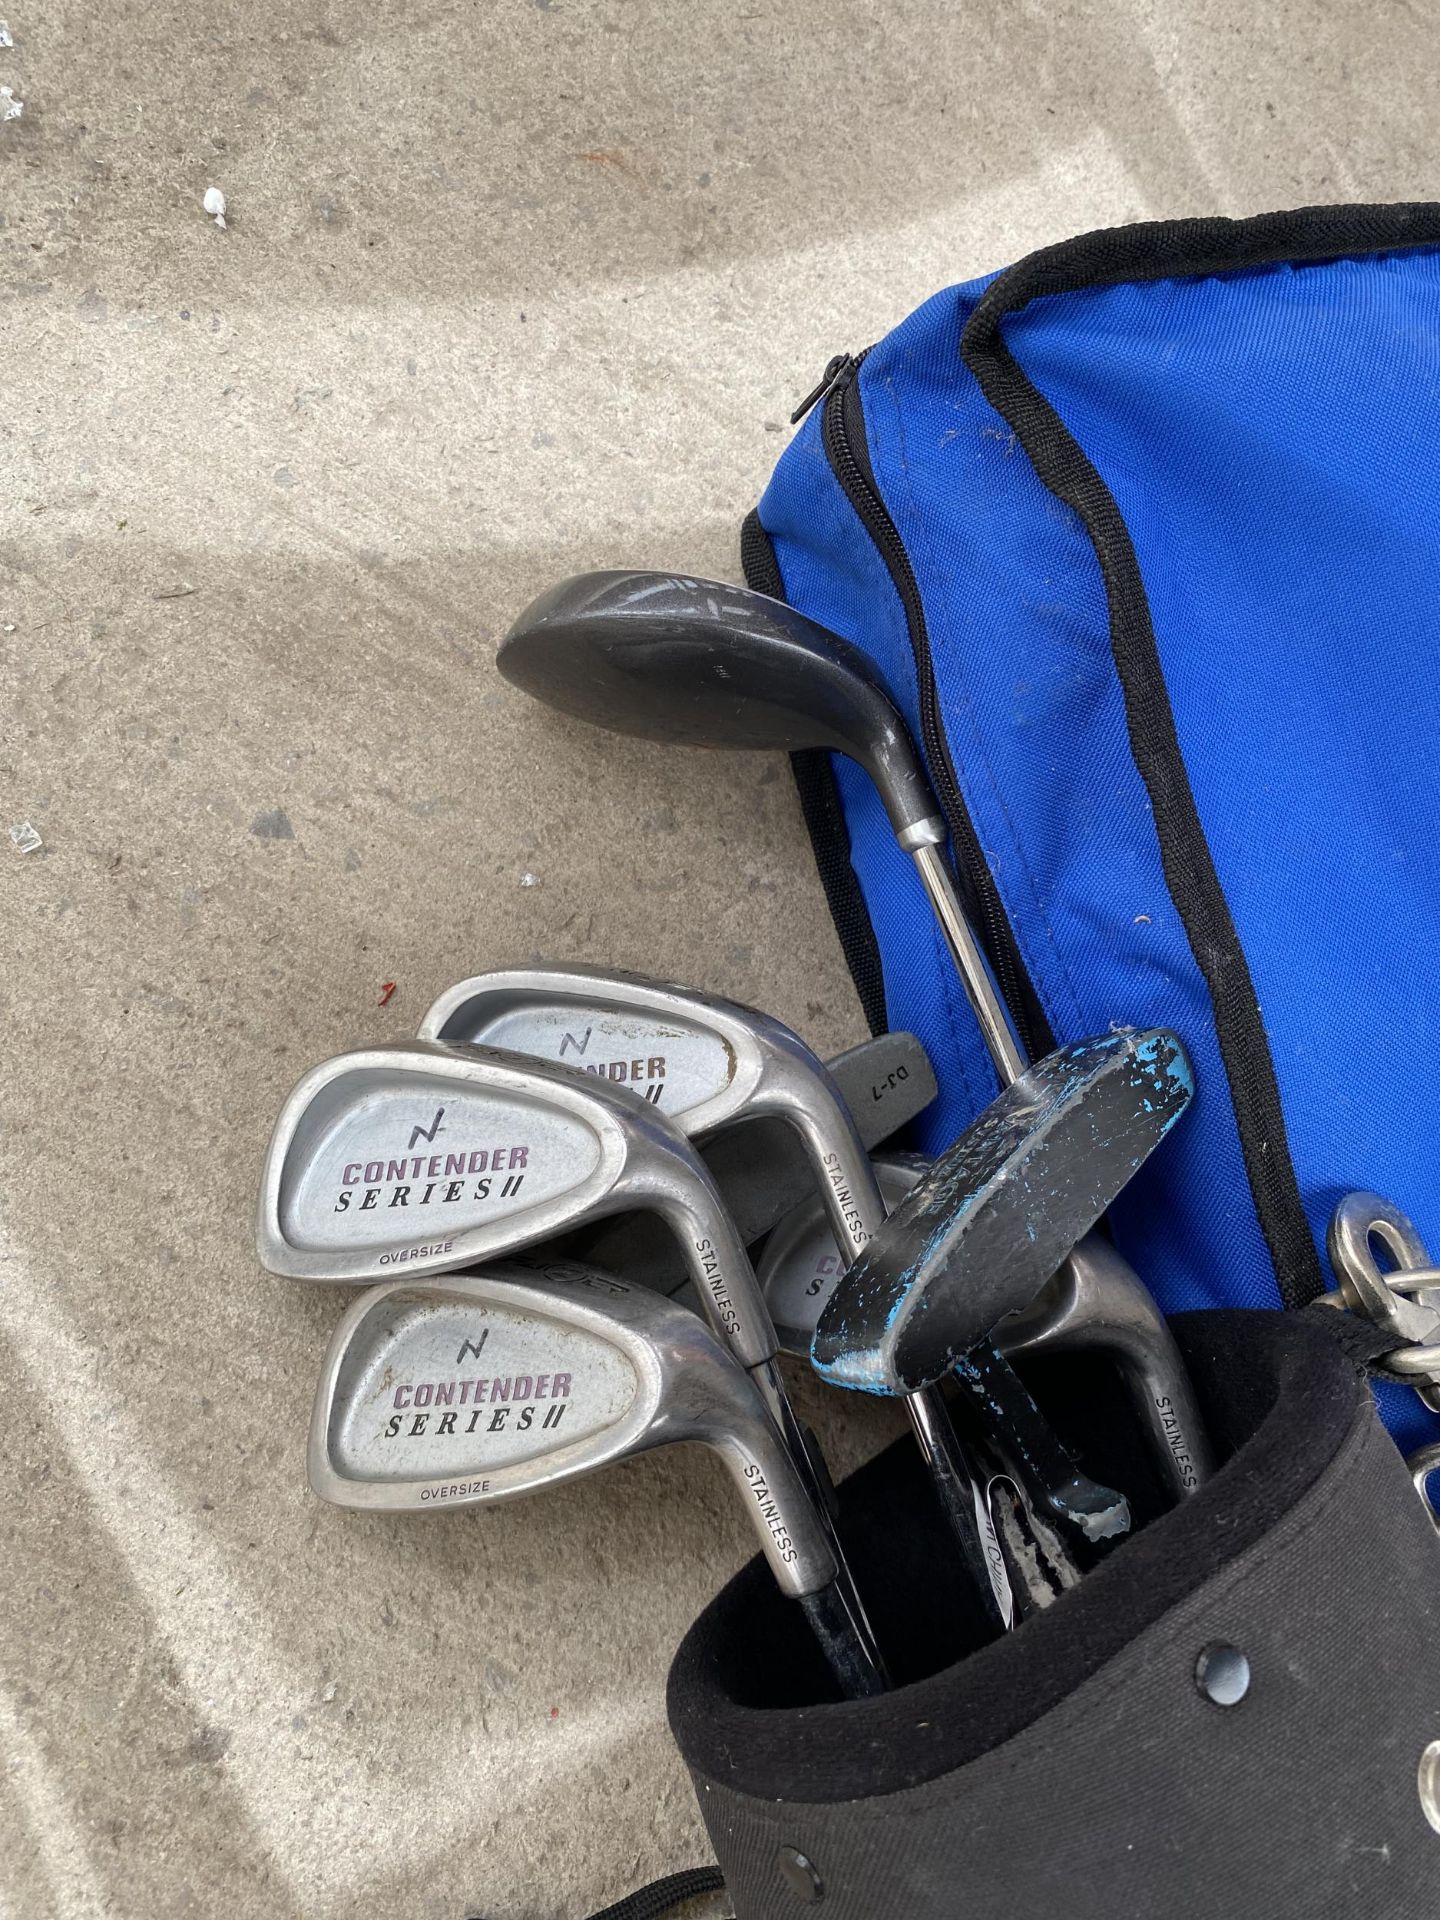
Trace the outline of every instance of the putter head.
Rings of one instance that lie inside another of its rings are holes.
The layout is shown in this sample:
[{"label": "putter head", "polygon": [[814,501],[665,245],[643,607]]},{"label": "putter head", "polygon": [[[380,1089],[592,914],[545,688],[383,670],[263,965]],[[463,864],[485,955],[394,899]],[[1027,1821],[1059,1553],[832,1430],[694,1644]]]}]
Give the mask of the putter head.
[{"label": "putter head", "polygon": [[663,1111],[688,1137],[699,1137],[729,1123],[760,1102],[783,1105],[801,1096],[818,1063],[795,1034],[768,1015],[712,994],[628,973],[577,965],[499,970],[458,983],[439,998],[422,1019],[420,1036],[448,1042],[491,1046],[560,1061],[588,1075],[626,1086]]},{"label": "putter head", "polygon": [[[799,1596],[832,1580],[835,1566],[818,1528],[812,1539],[797,1481],[753,1384],[700,1319],[675,1303],[572,1262],[535,1263],[393,1281],[367,1291],[351,1304],[331,1339],[313,1405],[307,1470],[313,1491],[334,1505],[369,1510],[428,1512],[484,1504],[543,1491],[660,1445],[693,1440],[720,1454],[745,1493],[747,1508],[785,1590]],[[782,1518],[765,1521],[755,1481],[770,1489]]]},{"label": "putter head", "polygon": [[1004,1315],[1025,1309],[1183,1113],[1194,1091],[1190,1064],[1178,1037],[1165,1030],[1125,1030],[1063,1047],[1028,1069],[940,1156],[837,1283],[815,1329],[811,1358],[822,1377],[837,1385],[878,1393],[912,1392],[939,1379],[984,1340]]},{"label": "putter head", "polygon": [[269,1145],[262,1180],[256,1237],[261,1263],[272,1272],[308,1280],[351,1284],[405,1272],[443,1271],[511,1251],[608,1210],[662,1203],[691,1151],[642,1100],[553,1063],[492,1050],[414,1040],[341,1054],[307,1073],[285,1103]]},{"label": "putter head", "polygon": [[898,834],[934,817],[937,807],[905,726],[873,663],[858,648],[785,604],[742,587],[658,572],[623,570],[575,575],[540,595],[518,618],[500,646],[496,662],[503,677],[546,705],[612,731],[666,742],[726,749],[830,749],[860,762],[877,782]]},{"label": "putter head", "polygon": [[[812,1192],[783,1218],[766,1239],[755,1269],[783,1351],[808,1360],[816,1324],[847,1265],[820,1194]],[[919,1181],[931,1163],[927,1156],[899,1151],[873,1155],[872,1164],[887,1211],[892,1212]]]}]

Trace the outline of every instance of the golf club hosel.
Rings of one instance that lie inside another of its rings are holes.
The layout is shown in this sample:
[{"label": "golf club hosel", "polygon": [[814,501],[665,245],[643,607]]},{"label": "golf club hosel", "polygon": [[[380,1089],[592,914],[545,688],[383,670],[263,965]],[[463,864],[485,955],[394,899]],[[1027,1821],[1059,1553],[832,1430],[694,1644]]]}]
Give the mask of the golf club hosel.
[{"label": "golf club hosel", "polygon": [[710,1444],[723,1461],[743,1501],[767,1561],[781,1590],[794,1599],[832,1585],[839,1571],[817,1508],[785,1449],[771,1420],[757,1411],[755,1415],[711,1436]]},{"label": "golf club hosel", "polygon": [[[777,1348],[775,1333],[751,1263],[719,1196],[700,1186],[692,1196],[669,1183],[654,1199],[682,1246],[685,1262],[710,1325],[742,1367],[751,1370],[772,1360]],[[713,1198],[713,1205],[702,1204],[702,1196]]]},{"label": "golf club hosel", "polygon": [[844,1259],[852,1259],[883,1225],[887,1209],[870,1159],[852,1116],[817,1060],[807,1050],[769,1075],[769,1110],[780,1112],[802,1137],[814,1168],[818,1194]]},{"label": "golf club hosel", "polygon": [[1117,1249],[1097,1233],[1087,1234],[1028,1310],[1009,1317],[996,1331],[1006,1356],[1030,1353],[1104,1353],[1120,1370],[1137,1416],[1150,1435],[1163,1480],[1178,1498],[1197,1491],[1214,1473],[1214,1452],[1185,1362],[1169,1326],[1147,1288]]},{"label": "golf club hosel", "polygon": [[896,839],[904,851],[913,855],[918,848],[929,846],[943,846],[948,838],[948,827],[942,815],[935,813],[896,829]]}]

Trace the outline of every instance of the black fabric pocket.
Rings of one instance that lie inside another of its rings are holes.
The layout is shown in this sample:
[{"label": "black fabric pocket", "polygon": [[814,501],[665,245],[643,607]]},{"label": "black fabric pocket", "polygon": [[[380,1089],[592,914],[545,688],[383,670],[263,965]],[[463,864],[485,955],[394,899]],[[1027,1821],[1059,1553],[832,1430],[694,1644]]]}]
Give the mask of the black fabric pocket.
[{"label": "black fabric pocket", "polygon": [[[1440,1731],[1440,1548],[1360,1376],[1322,1325],[1296,1315],[1212,1312],[1175,1321],[1225,1465],[1195,1498],[1149,1524],[1073,1591],[1010,1637],[963,1657],[966,1617],[912,1446],[896,1445],[844,1486],[846,1534],[882,1640],[902,1685],[878,1700],[831,1704],[803,1628],[755,1564],[725,1588],[687,1636],[671,1671],[669,1713],[739,1920],[776,1920],[819,1898],[830,1916],[1065,1916],[1067,1920],[1219,1920],[1219,1916],[1433,1915],[1440,1846],[1416,1790],[1421,1754]],[[1249,1663],[1249,1687],[1235,1706],[1216,1705],[1197,1682],[1197,1662],[1215,1645],[1239,1649]]]}]

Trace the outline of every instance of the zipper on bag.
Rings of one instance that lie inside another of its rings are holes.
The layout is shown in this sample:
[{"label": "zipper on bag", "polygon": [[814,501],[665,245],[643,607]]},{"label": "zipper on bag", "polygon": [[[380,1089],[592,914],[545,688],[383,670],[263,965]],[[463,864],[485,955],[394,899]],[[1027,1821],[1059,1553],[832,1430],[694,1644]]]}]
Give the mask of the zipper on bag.
[{"label": "zipper on bag", "polygon": [[918,583],[901,536],[881,496],[871,466],[857,376],[870,347],[859,353],[837,355],[828,363],[820,383],[795,412],[795,421],[823,402],[820,438],[833,473],[880,555],[901,600],[916,666],[923,748],[952,839],[960,882],[980,939],[1026,1051],[1036,1058],[1055,1044],[960,789],[943,729],[929,638]]}]

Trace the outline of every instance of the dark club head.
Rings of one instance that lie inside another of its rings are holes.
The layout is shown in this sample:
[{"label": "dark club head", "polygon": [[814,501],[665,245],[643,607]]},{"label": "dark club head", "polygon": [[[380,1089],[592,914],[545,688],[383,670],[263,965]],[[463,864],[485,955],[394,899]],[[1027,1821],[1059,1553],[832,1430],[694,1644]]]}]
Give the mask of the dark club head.
[{"label": "dark club head", "polygon": [[902,720],[872,662],[858,648],[785,604],[744,588],[657,572],[624,570],[589,573],[565,580],[536,599],[518,618],[498,650],[501,675],[543,703],[611,731],[667,742],[724,749],[831,750],[860,762],[880,790],[898,835],[936,817],[938,807]]},{"label": "dark club head", "polygon": [[1059,1049],[1033,1066],[1004,1091],[914,1187],[836,1285],[817,1325],[811,1355],[822,1376],[839,1385],[882,1393],[914,1391],[939,1379],[989,1336],[1004,1315],[1027,1308],[1078,1242],[1090,1230],[1184,1111],[1194,1091],[1190,1063],[1174,1033],[1158,1031],[1113,1033]]}]

